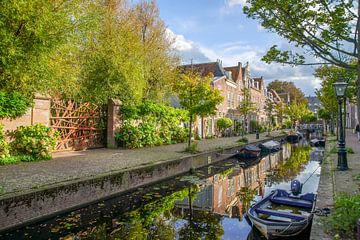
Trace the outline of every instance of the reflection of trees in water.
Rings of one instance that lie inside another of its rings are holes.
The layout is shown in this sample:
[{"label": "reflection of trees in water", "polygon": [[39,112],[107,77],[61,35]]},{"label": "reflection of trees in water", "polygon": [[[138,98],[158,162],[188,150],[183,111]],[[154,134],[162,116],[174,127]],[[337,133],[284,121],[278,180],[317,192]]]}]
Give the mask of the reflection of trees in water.
[{"label": "reflection of trees in water", "polygon": [[304,167],[310,159],[311,146],[300,146],[296,147],[294,146],[295,149],[292,150],[292,153],[290,157],[282,162],[273,169],[272,174],[267,176],[267,182],[271,184],[274,183],[279,183],[285,181],[289,181],[299,174],[300,171],[304,169]]},{"label": "reflection of trees in water", "polygon": [[189,220],[187,222],[179,231],[179,239],[186,240],[200,239],[213,240],[221,239],[224,232],[223,228],[221,224],[222,217],[213,213],[206,211],[196,211],[196,213],[190,212]]},{"label": "reflection of trees in water", "polygon": [[77,235],[83,239],[107,239],[111,240],[116,239],[166,239],[175,239],[176,233],[174,225],[175,221],[172,217],[171,211],[175,205],[175,201],[182,200],[190,196],[195,196],[199,190],[196,185],[175,192],[168,196],[164,196],[158,200],[149,203],[133,211],[128,212],[119,218],[112,220],[112,226],[105,224],[88,229],[78,234]]},{"label": "reflection of trees in water", "polygon": [[257,187],[253,189],[249,187],[242,187],[237,194],[237,195],[242,203],[242,211],[243,213],[247,211],[250,207],[251,203],[255,197],[255,196],[258,191],[258,187]]}]

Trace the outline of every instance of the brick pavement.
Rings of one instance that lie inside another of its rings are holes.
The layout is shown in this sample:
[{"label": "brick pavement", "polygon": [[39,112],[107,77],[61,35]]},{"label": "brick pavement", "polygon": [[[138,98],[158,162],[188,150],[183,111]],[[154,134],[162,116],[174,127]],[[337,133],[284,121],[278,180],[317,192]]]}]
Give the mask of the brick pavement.
[{"label": "brick pavement", "polygon": [[[84,151],[56,153],[53,160],[27,163],[22,163],[11,165],[0,166],[0,197],[5,194],[17,192],[22,192],[45,187],[52,184],[94,177],[116,171],[134,168],[141,166],[154,164],[166,160],[177,159],[187,156],[191,154],[183,152],[187,144],[177,144],[171,145],[138,149],[97,149]],[[198,147],[201,152],[238,146],[237,141],[240,137],[232,137],[228,138],[206,139],[198,142]],[[246,136],[250,142],[256,141],[254,133]],[[274,132],[272,137],[280,136],[281,132]],[[260,139],[266,139],[265,133],[260,134]]]},{"label": "brick pavement", "polygon": [[[334,197],[341,192],[350,193],[360,193],[359,185],[355,182],[354,177],[355,175],[360,174],[360,143],[357,139],[357,136],[351,130],[347,130],[346,135],[346,146],[350,147],[354,150],[355,154],[347,154],[347,158],[348,162],[349,170],[345,171],[340,171],[336,170],[337,164],[337,154],[330,154],[327,159],[325,159],[322,165],[322,168],[318,192],[317,208],[329,207],[332,208],[333,206]],[[328,235],[324,232],[324,227],[322,219],[324,217],[319,217],[315,216],[314,218],[311,235],[311,240],[329,240],[334,238]],[[331,142],[332,146],[337,146],[337,142]],[[332,148],[330,147],[326,149],[329,151]]]}]

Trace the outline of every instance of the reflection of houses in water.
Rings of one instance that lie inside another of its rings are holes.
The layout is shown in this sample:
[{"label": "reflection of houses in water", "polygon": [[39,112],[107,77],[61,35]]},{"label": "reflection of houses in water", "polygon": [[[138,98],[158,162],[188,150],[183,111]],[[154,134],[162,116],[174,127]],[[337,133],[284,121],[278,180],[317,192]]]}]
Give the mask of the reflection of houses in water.
[{"label": "reflection of houses in water", "polygon": [[[290,157],[291,151],[290,145],[285,144],[280,152],[268,155],[259,160],[252,165],[248,163],[246,167],[235,166],[230,174],[226,175],[222,174],[216,174],[206,179],[207,184],[198,192],[192,203],[192,209],[197,210],[210,211],[216,214],[233,218],[237,218],[241,219],[246,207],[250,203],[244,203],[245,200],[239,196],[240,192],[246,189],[247,193],[253,193],[259,196],[264,196],[266,177],[272,169],[280,162]],[[176,206],[185,210],[190,207],[187,199],[177,203]],[[249,200],[250,202],[253,198],[252,196]]]}]

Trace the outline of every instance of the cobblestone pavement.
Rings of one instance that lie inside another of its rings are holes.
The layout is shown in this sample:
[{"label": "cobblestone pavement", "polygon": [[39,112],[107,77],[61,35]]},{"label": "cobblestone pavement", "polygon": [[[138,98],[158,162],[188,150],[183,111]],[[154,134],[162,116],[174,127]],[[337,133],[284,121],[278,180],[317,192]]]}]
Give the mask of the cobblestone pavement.
[{"label": "cobblestone pavement", "polygon": [[[351,193],[360,193],[359,185],[355,182],[354,177],[355,175],[360,174],[360,143],[357,139],[357,136],[351,130],[347,130],[346,135],[346,146],[350,147],[354,150],[354,154],[347,154],[347,158],[348,162],[349,170],[345,171],[340,171],[336,170],[337,164],[337,154],[330,154],[327,159],[323,162],[318,192],[317,208],[329,207],[332,208],[333,204],[334,196],[342,192]],[[315,216],[313,223],[311,235],[311,240],[329,240],[334,238],[328,235],[324,232],[324,226],[322,220],[323,217],[319,217]],[[330,146],[327,150],[331,150],[331,147],[337,146],[337,142],[332,142]]]},{"label": "cobblestone pavement", "polygon": [[[191,154],[183,152],[187,144],[176,144],[156,147],[137,149],[97,149],[84,151],[55,153],[53,160],[27,163],[21,163],[13,165],[0,166],[0,195],[16,192],[22,192],[38,188],[57,183],[92,177],[125,169],[135,168],[144,165],[152,164],[166,160],[177,159]],[[237,141],[240,137],[231,137],[229,138],[205,139],[198,142],[198,147],[201,152],[223,148],[239,146]],[[255,134],[246,135],[250,142],[255,141]],[[273,132],[272,137],[281,136],[280,132]],[[260,139],[266,139],[265,134],[260,134]]]}]

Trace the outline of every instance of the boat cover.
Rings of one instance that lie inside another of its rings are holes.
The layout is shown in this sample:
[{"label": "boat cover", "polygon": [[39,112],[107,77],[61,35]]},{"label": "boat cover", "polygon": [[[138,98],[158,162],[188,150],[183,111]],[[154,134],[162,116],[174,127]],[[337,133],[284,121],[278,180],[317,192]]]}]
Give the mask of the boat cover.
[{"label": "boat cover", "polygon": [[261,144],[261,146],[266,148],[271,149],[280,148],[280,143],[276,141],[271,140],[269,141],[268,141],[264,143]]},{"label": "boat cover", "polygon": [[245,146],[244,149],[248,151],[252,151],[259,152],[261,151],[261,149],[257,147],[258,146],[251,144],[249,144]]},{"label": "boat cover", "polygon": [[272,202],[279,204],[289,205],[292,206],[308,208],[312,208],[313,207],[313,203],[315,200],[315,194],[311,193],[308,193],[299,197],[296,197],[290,196],[290,194],[283,190],[278,190],[278,194],[271,197],[270,200]]}]

